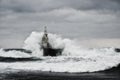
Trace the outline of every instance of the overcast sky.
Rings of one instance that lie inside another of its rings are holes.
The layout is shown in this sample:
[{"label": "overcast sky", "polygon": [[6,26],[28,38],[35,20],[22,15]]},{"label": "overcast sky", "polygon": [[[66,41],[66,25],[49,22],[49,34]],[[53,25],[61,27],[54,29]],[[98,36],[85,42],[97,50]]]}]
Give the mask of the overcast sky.
[{"label": "overcast sky", "polygon": [[120,37],[120,0],[0,0],[0,47],[20,47],[23,43],[24,40],[29,36],[32,31],[43,31],[43,27],[46,26],[48,26],[48,31],[52,33],[61,34],[63,37],[81,39],[119,39]]}]

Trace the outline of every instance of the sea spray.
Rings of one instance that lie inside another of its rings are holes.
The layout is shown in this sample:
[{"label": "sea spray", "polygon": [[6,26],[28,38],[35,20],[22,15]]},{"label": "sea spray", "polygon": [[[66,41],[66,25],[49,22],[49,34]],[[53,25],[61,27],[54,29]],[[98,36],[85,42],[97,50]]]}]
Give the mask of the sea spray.
[{"label": "sea spray", "polygon": [[[57,49],[58,48],[63,49],[63,51],[62,55],[76,55],[80,53],[77,53],[77,50],[81,50],[79,49],[81,48],[79,44],[78,46],[77,43],[73,40],[72,40],[65,38],[64,39],[59,35],[49,33],[48,35],[49,39],[49,43],[51,44],[52,48]],[[43,34],[41,31],[41,33],[37,32],[32,32],[31,35],[23,42],[25,43],[23,48],[28,50],[32,50],[34,56],[39,57],[43,55],[43,52],[41,48],[41,42]],[[72,54],[73,53],[75,54]]]},{"label": "sea spray", "polygon": [[[41,42],[43,34],[43,33],[36,32],[32,32],[32,34],[23,42],[25,43],[23,48],[30,50],[32,50],[33,54],[33,56],[39,57],[43,56],[43,52],[41,48]],[[59,36],[55,34],[48,34],[49,40],[50,45],[51,43],[52,48],[56,48],[54,49],[59,48],[64,48],[65,43],[64,40],[65,39],[63,39]]]},{"label": "sea spray", "polygon": [[[33,52],[31,56],[38,57],[44,60],[37,61],[25,62],[7,63],[0,63],[0,65],[2,65],[6,68],[14,69],[21,70],[37,70],[44,71],[61,72],[68,72],[72,73],[77,72],[91,72],[104,70],[109,69],[113,67],[116,67],[119,63],[120,65],[120,53],[115,52],[114,49],[115,48],[107,48],[95,49],[97,48],[91,49],[85,49],[81,48],[81,45],[77,44],[79,42],[76,42],[73,40],[63,38],[55,34],[50,34],[48,35],[50,44],[51,44],[53,48],[62,48],[64,49],[61,56],[53,57],[47,56],[49,57],[44,57],[43,54],[41,47],[41,41],[43,33],[36,32],[32,32],[32,33],[25,41],[24,47],[23,48],[30,50]],[[12,53],[8,54],[11,55],[11,54]],[[25,54],[24,52],[23,54]],[[15,55],[17,55],[16,53]]]}]

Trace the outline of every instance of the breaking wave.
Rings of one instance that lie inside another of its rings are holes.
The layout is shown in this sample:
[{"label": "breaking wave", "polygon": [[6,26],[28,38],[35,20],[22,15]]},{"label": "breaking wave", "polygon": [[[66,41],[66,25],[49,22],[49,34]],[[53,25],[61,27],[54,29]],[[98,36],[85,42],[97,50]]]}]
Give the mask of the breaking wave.
[{"label": "breaking wave", "polygon": [[53,57],[49,57],[51,56],[46,57],[42,56],[43,54],[43,52],[40,45],[41,44],[40,40],[41,41],[43,33],[36,32],[32,32],[32,34],[25,40],[23,48],[32,51],[32,54],[26,54],[28,53],[17,51],[19,52],[14,51],[10,51],[6,52],[1,49],[0,52],[0,56],[7,57],[35,57],[41,59],[41,60],[27,62],[26,60],[26,62],[4,63],[0,63],[0,69],[4,69],[8,68],[12,70],[37,70],[44,71],[61,72],[72,72],[70,73],[79,72],[89,72],[102,71],[113,68],[113,67],[117,67],[120,63],[120,53],[115,52],[114,49],[115,48],[110,48],[92,49],[85,49],[80,46],[75,40],[65,39],[64,37],[64,40],[61,36],[54,34],[49,34],[49,41],[53,48],[64,48],[64,49],[61,56]]},{"label": "breaking wave", "polygon": [[0,49],[0,56],[3,57],[8,57],[21,58],[31,57],[32,56],[21,51],[14,50],[10,51],[4,51],[4,49]]}]

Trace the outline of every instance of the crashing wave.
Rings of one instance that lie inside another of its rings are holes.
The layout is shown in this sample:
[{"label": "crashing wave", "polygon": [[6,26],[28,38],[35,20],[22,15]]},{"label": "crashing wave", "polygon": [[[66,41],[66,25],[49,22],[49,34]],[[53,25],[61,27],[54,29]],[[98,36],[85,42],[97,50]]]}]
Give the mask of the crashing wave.
[{"label": "crashing wave", "polygon": [[[85,49],[80,46],[76,41],[68,39],[64,39],[61,37],[55,34],[49,34],[49,41],[54,48],[64,48],[64,49],[61,56],[53,57],[49,57],[51,56],[46,57],[42,56],[43,54],[43,52],[40,45],[41,44],[40,42],[42,38],[43,33],[36,32],[32,32],[32,33],[25,41],[24,47],[22,48],[33,51],[32,52],[31,56],[29,53],[29,55],[25,53],[8,52],[11,57],[15,57],[15,55],[18,56],[18,55],[22,57],[28,56],[37,57],[43,59],[42,61],[38,60],[40,61],[23,62],[19,62],[7,64],[3,65],[7,68],[8,67],[12,69],[23,70],[39,70],[44,71],[61,72],[90,72],[101,71],[113,68],[120,64],[120,53],[115,52],[114,49],[115,48],[110,48],[92,49]],[[0,63],[1,66],[4,63]],[[3,55],[1,52],[0,53],[0,55]]]}]

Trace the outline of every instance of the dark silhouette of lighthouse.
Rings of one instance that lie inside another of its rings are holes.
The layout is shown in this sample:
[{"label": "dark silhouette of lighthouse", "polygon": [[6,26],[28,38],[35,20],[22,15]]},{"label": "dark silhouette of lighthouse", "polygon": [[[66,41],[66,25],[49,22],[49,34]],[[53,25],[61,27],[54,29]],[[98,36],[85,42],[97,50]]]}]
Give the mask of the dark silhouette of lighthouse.
[{"label": "dark silhouette of lighthouse", "polygon": [[47,27],[45,26],[44,30],[44,34],[42,38],[42,48],[52,48],[50,44],[49,45],[49,40],[47,31]]},{"label": "dark silhouette of lighthouse", "polygon": [[64,49],[54,49],[51,45],[49,41],[49,39],[47,31],[47,27],[45,25],[44,32],[41,43],[42,43],[41,47],[43,50],[43,56],[56,56],[61,55],[61,54],[63,50]]}]

